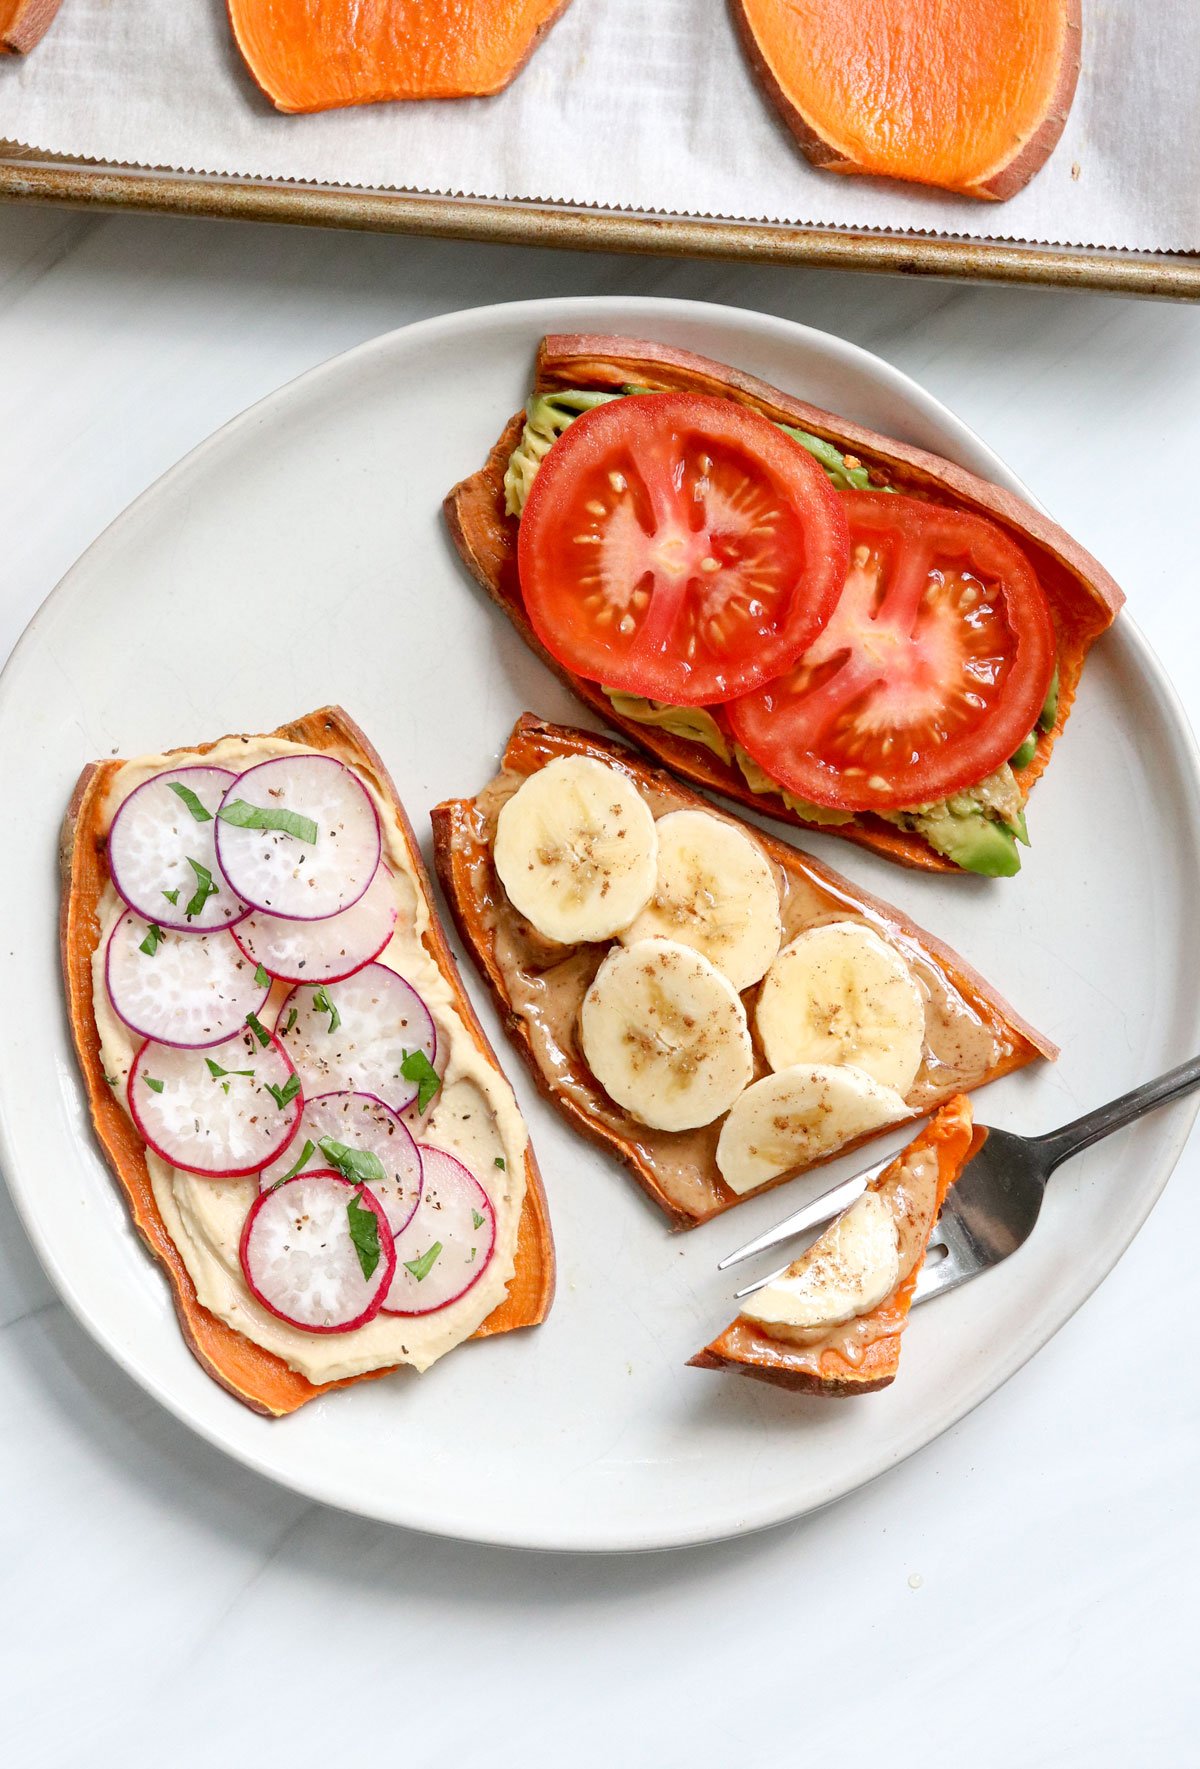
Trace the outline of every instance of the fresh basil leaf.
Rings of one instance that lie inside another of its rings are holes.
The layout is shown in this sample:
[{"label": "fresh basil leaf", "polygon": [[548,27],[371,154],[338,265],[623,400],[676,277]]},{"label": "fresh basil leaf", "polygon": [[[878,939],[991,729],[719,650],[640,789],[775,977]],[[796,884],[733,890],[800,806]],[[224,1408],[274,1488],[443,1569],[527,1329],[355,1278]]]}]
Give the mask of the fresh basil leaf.
[{"label": "fresh basil leaf", "polygon": [[251,1012],[246,1015],[245,1023],[253,1033],[262,1047],[266,1048],[271,1043],[271,1035],[265,1028],[255,1013]]},{"label": "fresh basil leaf", "polygon": [[177,905],[180,893],[179,887],[172,890],[164,890],[162,893],[165,899],[173,905]]},{"label": "fresh basil leaf", "polygon": [[299,1075],[293,1072],[282,1086],[268,1083],[267,1090],[272,1096],[278,1108],[282,1111],[295,1099],[300,1089],[300,1080]]},{"label": "fresh basil leaf", "polygon": [[148,1087],[157,1094],[161,1094],[164,1089],[164,1082],[160,1079],[156,1079],[150,1076],[147,1072],[143,1071],[142,1077]]},{"label": "fresh basil leaf", "polygon": [[218,819],[237,827],[286,833],[303,843],[312,844],[317,841],[318,827],[315,820],[282,807],[268,807],[254,806],[239,799],[219,807]]},{"label": "fresh basil leaf", "polygon": [[440,1089],[442,1084],[440,1078],[424,1052],[418,1050],[404,1054],[401,1066],[401,1074],[406,1080],[418,1082],[417,1104],[419,1112],[424,1113],[430,1102]]},{"label": "fresh basil leaf", "polygon": [[482,1215],[473,1209],[472,1216],[473,1226],[477,1229],[483,1225],[485,1219]]},{"label": "fresh basil leaf", "polygon": [[161,928],[156,924],[150,922],[147,934],[139,946],[139,950],[147,956],[154,956],[159,944],[163,942],[164,937]]},{"label": "fresh basil leaf", "polygon": [[272,1190],[298,1175],[315,1153],[313,1141],[306,1139],[303,1148],[299,1157],[292,1167],[272,1186]]},{"label": "fresh basil leaf", "polygon": [[254,978],[256,986],[263,988],[268,988],[271,984],[271,980],[269,975],[262,964],[257,963]]},{"label": "fresh basil leaf", "polygon": [[384,1181],[386,1177],[385,1169],[378,1156],[370,1150],[357,1149],[328,1137],[320,1139],[318,1145],[327,1162],[348,1180],[361,1184]]},{"label": "fresh basil leaf", "polygon": [[442,1242],[435,1242],[427,1251],[414,1261],[404,1263],[405,1269],[409,1271],[418,1283],[423,1281],[429,1274],[443,1250]]},{"label": "fresh basil leaf", "polygon": [[313,998],[313,1006],[315,1011],[319,1013],[327,1013],[331,1016],[328,1031],[331,1035],[341,1026],[341,1016],[336,1006],[331,999],[326,988],[322,986],[314,991]]},{"label": "fresh basil leaf", "polygon": [[212,1078],[218,1080],[230,1075],[241,1077],[253,1078],[254,1070],[228,1071],[211,1058],[206,1057],[205,1062]]},{"label": "fresh basil leaf", "polygon": [[214,881],[210,870],[189,855],[188,862],[197,880],[197,888],[185,909],[185,917],[189,921],[201,913],[209,897],[218,893],[218,887]]},{"label": "fresh basil leaf", "polygon": [[381,1254],[378,1220],[373,1209],[363,1208],[359,1201],[362,1193],[355,1193],[349,1201],[347,1207],[350,1235],[359,1259],[364,1278],[370,1280],[378,1264]]},{"label": "fresh basil leaf", "polygon": [[169,787],[180,799],[186,807],[195,821],[202,823],[213,820],[212,815],[203,805],[193,790],[179,782],[168,782]]}]

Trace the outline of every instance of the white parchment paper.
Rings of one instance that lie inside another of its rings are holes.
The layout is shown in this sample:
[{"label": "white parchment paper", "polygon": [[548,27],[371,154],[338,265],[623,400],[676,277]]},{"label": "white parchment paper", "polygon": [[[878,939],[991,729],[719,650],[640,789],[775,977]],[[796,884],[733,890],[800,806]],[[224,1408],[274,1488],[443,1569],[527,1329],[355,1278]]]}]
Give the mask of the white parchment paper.
[{"label": "white parchment paper", "polygon": [[1200,0],[1084,0],[1084,70],[1068,126],[1051,160],[1025,191],[1001,206],[815,171],[806,164],[747,69],[724,0],[575,0],[510,89],[495,99],[374,106],[302,118],[277,115],[250,80],[231,38],[223,0],[67,0],[44,42],[27,58],[0,58],[0,136],[48,152],[118,163],[478,197],[547,200],[690,215],[949,233],[1053,243],[1184,251],[1200,249]]}]

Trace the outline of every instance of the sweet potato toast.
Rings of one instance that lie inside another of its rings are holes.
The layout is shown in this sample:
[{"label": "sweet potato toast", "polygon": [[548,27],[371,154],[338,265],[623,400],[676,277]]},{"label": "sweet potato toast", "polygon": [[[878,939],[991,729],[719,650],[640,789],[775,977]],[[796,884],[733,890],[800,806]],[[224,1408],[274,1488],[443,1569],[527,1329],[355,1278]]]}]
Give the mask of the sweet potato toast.
[{"label": "sweet potato toast", "polygon": [[[637,1182],[678,1229],[694,1226],[740,1202],[716,1171],[715,1152],[719,1124],[683,1133],[659,1133],[636,1121],[607,1098],[583,1061],[574,1012],[603,955],[603,947],[558,948],[543,952],[511,909],[495,872],[491,849],[496,809],[479,798],[452,800],[435,807],[432,814],[435,865],[458,930],[496,1001],[510,1035],[544,1095],[577,1131],[627,1165]],[[924,981],[930,1000],[961,999],[973,1030],[974,1048],[939,1074],[930,1072],[909,1104],[917,1111],[932,1110],[956,1093],[974,1088],[1041,1057],[1053,1060],[1057,1049],[1024,1022],[959,956],[894,910],[791,846],[729,817],[762,847],[784,896],[798,906],[811,905],[813,918],[860,914],[900,945]],[[518,720],[502,757],[502,773],[491,787],[514,785],[558,756],[584,755],[618,767],[638,786],[656,814],[689,807],[723,815],[671,777],[605,737],[540,721],[527,713]],[[555,1006],[548,1005],[548,978],[561,984]]]},{"label": "sweet potato toast", "polygon": [[[1087,652],[1096,637],[1110,625],[1123,602],[1123,593],[1102,567],[1061,529],[1023,500],[944,460],[812,406],[734,368],[660,344],[616,337],[574,335],[546,337],[539,346],[534,375],[534,391],[572,388],[612,390],[631,384],[655,391],[688,390],[728,397],[852,453],[869,471],[873,484],[889,485],[912,496],[977,512],[1011,533],[1030,557],[1051,606],[1057,641],[1060,692],[1052,728],[1039,734],[1033,759],[1014,770],[1023,794],[1042,773],[1069,715]],[[452,489],[443,508],[456,548],[474,578],[505,613],[525,641],[583,702],[623,735],[687,781],[798,827],[812,827],[774,794],[753,792],[734,762],[724,760],[704,746],[619,714],[600,685],[564,670],[537,641],[523,608],[517,572],[517,520],[505,513],[504,473],[523,430],[523,413],[510,419],[482,469]],[[958,864],[932,849],[922,836],[864,812],[847,823],[820,827],[911,867],[942,872],[959,872]]]},{"label": "sweet potato toast", "polygon": [[[128,1205],[136,1229],[152,1255],[164,1265],[183,1335],[200,1364],[226,1389],[254,1411],[274,1416],[290,1413],[330,1387],[342,1387],[362,1376],[317,1386],[201,1306],[191,1279],[156,1205],[141,1137],[106,1083],[92,1003],[92,956],[101,934],[97,907],[108,878],[102,815],[108,787],[123,762],[113,759],[89,765],[79,779],[63,822],[60,855],[61,889],[60,944],[71,1030],[98,1140]],[[481,1337],[541,1322],[553,1301],[555,1261],[546,1203],[532,1147],[527,1147],[525,1202],[519,1225],[515,1272],[506,1298],[474,1335]],[[338,757],[363,773],[389,802],[421,888],[428,897],[431,889],[414,833],[382,761],[356,724],[339,707],[324,707],[269,733]],[[429,954],[452,989],[458,1013],[483,1055],[500,1068],[470,1002],[435,914],[424,938]],[[195,746],[203,754],[215,746],[209,743]]]},{"label": "sweet potato toast", "polygon": [[510,84],[570,0],[460,0],[452,7],[423,4],[418,0],[297,0],[283,6],[277,0],[227,0],[234,37],[254,79],[279,110],[292,114],[383,101],[491,96]]},{"label": "sweet potato toast", "polygon": [[[903,1330],[925,1254],[921,1257],[891,1295],[859,1323],[858,1355],[852,1362],[836,1346],[822,1351],[800,1348],[770,1336],[761,1326],[742,1315],[688,1362],[695,1367],[744,1374],[794,1391],[842,1398],[871,1392],[889,1386],[897,1372]],[[986,1136],[986,1131],[973,1125],[969,1101],[957,1095],[946,1103],[918,1136],[874,1183],[877,1191],[906,1159],[927,1150],[935,1150],[938,1164],[935,1219],[949,1189]]]},{"label": "sweet potato toast", "polygon": [[0,0],[0,53],[26,54],[39,43],[53,21],[61,4],[61,0]]},{"label": "sweet potato toast", "polygon": [[1080,71],[1081,0],[956,0],[952,6],[930,6],[927,0],[869,0],[867,5],[825,0],[731,0],[731,9],[751,66],[805,155],[817,168],[926,183],[978,198],[1005,201],[1028,183],[1053,151],[1065,125]]}]

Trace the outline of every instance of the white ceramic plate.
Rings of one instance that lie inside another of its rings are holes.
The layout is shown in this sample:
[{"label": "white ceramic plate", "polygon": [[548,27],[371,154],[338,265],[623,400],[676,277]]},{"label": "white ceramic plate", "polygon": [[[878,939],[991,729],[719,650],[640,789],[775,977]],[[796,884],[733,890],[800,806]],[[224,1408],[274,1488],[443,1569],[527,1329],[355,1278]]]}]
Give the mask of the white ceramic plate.
[{"label": "white ceramic plate", "polygon": [[[505,1043],[470,968],[465,975],[526,1108],[550,1196],[561,1264],[557,1306],[543,1328],[466,1347],[422,1378],[395,1377],[330,1396],[277,1423],[250,1414],[207,1378],[183,1347],[163,1279],[137,1242],[92,1140],[61,1008],[54,885],[56,830],[72,784],[87,759],[271,727],[330,699],[344,703],[384,753],[419,832],[437,799],[478,789],[522,708],[569,720],[579,711],[460,570],[441,526],[439,502],[452,481],[473,469],[526,392],[534,347],[543,331],[620,331],[693,347],[1015,486],[1001,462],[929,395],[861,349],[777,319],[679,301],[553,300],[451,315],[383,338],[313,372],[228,426],[148,492],[89,550],[37,615],[0,682],[0,801],[9,845],[0,877],[8,1033],[0,1078],[3,1165],[24,1221],[52,1278],[82,1323],[142,1385],[210,1441],[292,1488],[363,1514],[453,1536],[544,1548],[650,1548],[712,1539],[798,1516],[873,1478],[962,1417],[1047,1341],[1113,1266],[1162,1190],[1194,1117],[1184,1103],[1095,1148],[1056,1177],[1034,1240],[1003,1269],[914,1314],[896,1385],[866,1401],[827,1404],[684,1366],[730,1314],[731,1283],[714,1272],[717,1257],[800,1202],[804,1181],[684,1237],[673,1237],[617,1167],[580,1143],[544,1106]],[[811,846],[952,942],[1065,1051],[1060,1063],[1002,1081],[978,1101],[985,1119],[1014,1128],[1045,1129],[1194,1053],[1200,1045],[1200,958],[1194,936],[1194,880],[1200,873],[1197,757],[1173,692],[1128,618],[1096,648],[1072,722],[1030,810],[1033,849],[1016,881],[923,878],[826,839]]]}]

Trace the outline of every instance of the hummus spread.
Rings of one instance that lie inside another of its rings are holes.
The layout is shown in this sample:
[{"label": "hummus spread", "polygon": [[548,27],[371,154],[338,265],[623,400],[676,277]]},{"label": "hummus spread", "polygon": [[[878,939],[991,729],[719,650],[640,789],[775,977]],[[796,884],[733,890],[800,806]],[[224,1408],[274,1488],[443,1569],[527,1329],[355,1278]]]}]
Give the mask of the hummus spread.
[{"label": "hummus spread", "polygon": [[[503,1300],[512,1277],[525,1184],[526,1130],[507,1080],[485,1057],[458,1013],[452,989],[422,940],[432,916],[390,806],[360,773],[380,817],[384,858],[393,876],[398,914],[393,936],[378,960],[401,974],[422,996],[436,1025],[441,1088],[424,1120],[415,1105],[402,1115],[416,1137],[456,1155],[485,1189],[497,1215],[494,1256],[475,1285],[458,1301],[425,1316],[378,1315],[364,1326],[342,1333],[310,1334],[273,1315],[254,1299],[241,1274],[239,1244],[243,1223],[259,1187],[256,1177],[215,1181],[174,1168],[147,1149],[147,1160],[155,1197],[164,1224],[182,1257],[203,1306],[317,1385],[404,1363],[422,1371],[473,1333]],[[231,738],[205,753],[150,756],[127,763],[115,777],[103,812],[105,832],[124,798],[156,772],[197,763],[241,771],[283,753],[306,753],[304,747],[278,738]],[[114,1013],[104,982],[104,956],[109,932],[126,908],[109,883],[99,905],[100,939],[93,957],[93,1004],[105,1070],[123,1106],[130,1067],[141,1042]],[[270,1026],[291,985],[276,983],[261,1018]]]}]

